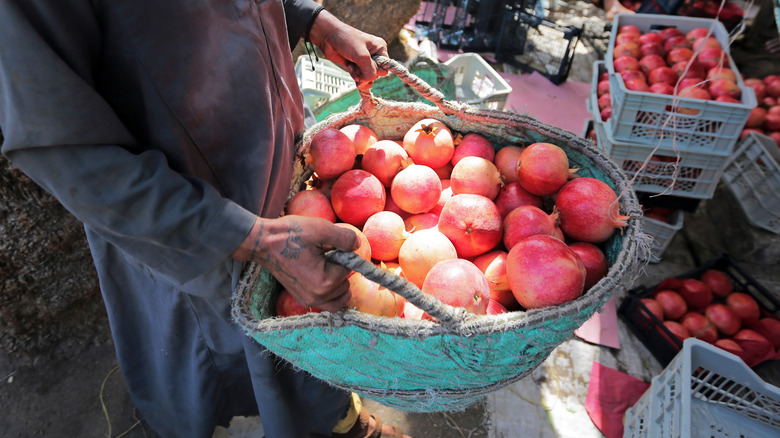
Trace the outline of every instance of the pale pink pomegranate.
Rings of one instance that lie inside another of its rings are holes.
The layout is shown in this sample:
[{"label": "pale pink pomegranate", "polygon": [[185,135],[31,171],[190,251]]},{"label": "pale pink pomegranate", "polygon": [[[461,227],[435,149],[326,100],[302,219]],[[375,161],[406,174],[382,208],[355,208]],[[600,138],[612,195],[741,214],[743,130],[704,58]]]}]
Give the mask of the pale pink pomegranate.
[{"label": "pale pink pomegranate", "polygon": [[398,173],[393,180],[391,186],[391,196],[396,204],[405,211],[413,214],[417,214],[427,212],[433,208],[439,200],[442,191],[441,182],[434,170],[427,166],[414,164],[407,167]]},{"label": "pale pink pomegranate", "polygon": [[333,210],[329,199],[322,192],[315,190],[303,190],[294,195],[288,202],[285,210],[285,214],[290,215],[298,215],[312,217],[319,217],[335,223],[336,221],[336,216]]},{"label": "pale pink pomegranate", "polygon": [[370,146],[378,141],[378,136],[373,130],[365,126],[357,124],[351,124],[340,128],[340,131],[345,133],[352,141],[357,155],[364,154],[365,152]]},{"label": "pale pink pomegranate", "polygon": [[608,261],[602,250],[597,246],[593,244],[585,242],[574,242],[568,245],[581,259],[586,269],[586,277],[584,289],[588,290],[600,280],[607,275],[608,269]]},{"label": "pale pink pomegranate", "polygon": [[435,169],[434,170],[442,181],[447,180],[449,180],[453,167],[454,167],[450,161],[443,166]]},{"label": "pale pink pomegranate", "polygon": [[466,258],[477,256],[495,248],[501,241],[503,235],[501,218],[497,208],[491,200],[481,195],[467,194],[458,194],[451,197],[444,206],[439,217],[438,229],[451,240],[457,250],[459,257]]},{"label": "pale pink pomegranate", "polygon": [[355,232],[358,237],[359,243],[359,247],[354,252],[362,258],[369,261],[372,261],[371,246],[369,240],[361,230],[353,225],[343,222],[338,222],[334,225],[341,227],[349,229]]},{"label": "pale pink pomegranate", "polygon": [[518,207],[525,205],[531,205],[540,208],[543,206],[541,197],[531,194],[524,189],[516,182],[512,182],[502,187],[494,201],[503,219],[509,212]]},{"label": "pale pink pomegranate", "polygon": [[532,235],[542,234],[554,236],[558,219],[558,212],[548,214],[536,206],[525,205],[512,210],[504,219],[503,224],[503,242],[508,251],[520,241]]},{"label": "pale pink pomegranate", "polygon": [[578,256],[563,242],[551,236],[545,235],[533,235],[519,242],[509,251],[507,258],[507,270],[509,283],[513,293],[519,304],[528,309],[534,309],[557,305],[574,300],[583,294],[586,272],[585,266]]},{"label": "pale pink pomegranate", "polygon": [[470,132],[455,142],[458,144],[456,144],[451,162],[455,166],[463,157],[470,156],[480,157],[492,162],[495,157],[495,149],[492,143],[484,135],[474,132]]},{"label": "pale pink pomegranate", "polygon": [[555,206],[559,213],[560,227],[564,234],[572,240],[593,243],[601,243],[608,239],[616,229],[621,229],[626,226],[628,217],[620,214],[619,209],[619,204],[616,194],[606,183],[594,178],[581,177],[568,182],[558,193],[556,197]]},{"label": "pale pink pomegranate", "polygon": [[404,222],[406,231],[411,233],[425,229],[435,228],[438,226],[438,222],[439,216],[433,213],[420,213],[422,214],[412,215],[405,219]]},{"label": "pale pink pomegranate", "polygon": [[495,199],[503,185],[503,181],[497,168],[492,162],[482,157],[470,156],[465,156],[454,167],[451,174],[450,181],[453,194],[471,193],[484,196],[491,200]]},{"label": "pale pink pomegranate", "polygon": [[401,297],[388,289],[382,287],[358,273],[355,273],[348,278],[351,297],[347,304],[348,308],[378,316],[395,317],[399,315],[399,309],[403,309],[403,302]]},{"label": "pale pink pomegranate", "polygon": [[394,141],[386,140],[379,140],[368,148],[364,154],[361,163],[362,168],[376,176],[385,187],[390,187],[393,179],[399,172],[409,165],[413,164],[411,159],[405,150]]},{"label": "pale pink pomegranate", "polygon": [[403,219],[398,214],[387,211],[381,211],[374,214],[367,219],[362,230],[369,241],[371,248],[372,257],[377,260],[386,261],[397,259],[399,250],[401,246],[408,236]]},{"label": "pale pink pomegranate", "polygon": [[538,196],[550,196],[556,193],[569,179],[573,177],[576,170],[569,168],[568,158],[562,148],[553,144],[540,142],[532,144],[524,149],[517,162],[517,176],[519,184],[527,191]]},{"label": "pale pink pomegranate", "polygon": [[354,144],[347,135],[337,129],[331,128],[326,128],[314,135],[311,141],[309,151],[306,155],[306,162],[311,164],[314,171],[320,179],[329,179],[338,177],[345,172],[353,168],[355,161],[356,155]]},{"label": "pale pink pomegranate", "polygon": [[399,250],[398,261],[406,279],[419,287],[421,287],[428,272],[436,263],[442,260],[454,259],[458,256],[455,248],[451,241],[444,235],[436,229],[428,229],[412,233],[406,240]]},{"label": "pale pink pomegranate", "polygon": [[445,304],[456,307],[461,307],[472,313],[482,315],[486,313],[490,292],[489,284],[482,271],[471,262],[463,259],[451,259],[438,262],[431,269],[426,277],[421,290],[435,297]]},{"label": "pale pink pomegranate", "polygon": [[519,146],[504,146],[496,152],[494,162],[506,184],[517,182],[517,162],[523,150],[523,148]]},{"label": "pale pink pomegranate", "polygon": [[384,209],[386,197],[385,188],[379,180],[367,171],[357,169],[348,171],[341,175],[334,184],[331,193],[331,203],[338,218],[345,222],[360,228],[370,216]]},{"label": "pale pink pomegranate", "polygon": [[416,164],[429,166],[433,169],[440,168],[450,161],[454,153],[453,135],[450,129],[440,121],[433,119],[423,119],[414,124],[406,133],[403,140],[403,147]]},{"label": "pale pink pomegranate", "polygon": [[506,264],[507,256],[507,252],[502,250],[493,250],[474,258],[473,262],[485,275],[491,288],[490,298],[501,304],[504,308],[513,310],[518,308],[518,304],[512,293],[507,277]]},{"label": "pale pink pomegranate", "polygon": [[442,209],[446,203],[452,196],[452,191],[451,187],[450,180],[441,180],[442,188],[442,192],[439,199],[434,207],[427,212],[440,215]]}]

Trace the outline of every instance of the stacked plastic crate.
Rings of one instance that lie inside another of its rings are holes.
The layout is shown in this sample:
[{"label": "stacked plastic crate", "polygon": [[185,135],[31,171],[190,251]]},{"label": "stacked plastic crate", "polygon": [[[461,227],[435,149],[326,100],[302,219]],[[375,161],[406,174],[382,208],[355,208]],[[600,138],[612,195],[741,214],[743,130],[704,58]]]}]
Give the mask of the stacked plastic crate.
[{"label": "stacked plastic crate", "polygon": [[[605,61],[594,64],[593,83],[588,105],[593,115],[598,144],[626,174],[633,178],[633,187],[647,200],[663,199],[665,205],[696,206],[700,200],[712,197],[751,110],[757,103],[751,88],[745,86],[735,64],[728,53],[729,34],[719,21],[707,19],[647,14],[618,14],[613,21],[612,33]],[[630,90],[613,65],[617,35],[623,26],[637,26],[642,34],[674,28],[684,35],[696,28],[710,28],[710,35],[718,41],[726,54],[723,65],[736,72],[736,82],[741,91],[739,100],[735,102],[695,99],[651,92]],[[668,207],[665,216],[649,214],[643,219],[645,231],[656,238],[649,261],[657,262],[677,231],[682,228],[682,213],[668,214]],[[598,105],[598,82],[608,77],[611,114],[603,120]]]}]

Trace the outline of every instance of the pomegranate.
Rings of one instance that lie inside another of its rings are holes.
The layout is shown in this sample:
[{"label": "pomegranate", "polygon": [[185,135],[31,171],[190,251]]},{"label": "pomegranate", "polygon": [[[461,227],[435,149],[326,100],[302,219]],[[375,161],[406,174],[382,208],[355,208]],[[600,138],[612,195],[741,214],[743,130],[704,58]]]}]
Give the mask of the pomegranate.
[{"label": "pomegranate", "polygon": [[485,314],[490,296],[490,288],[483,272],[471,262],[464,259],[451,259],[438,262],[430,270],[424,281],[421,290],[425,293],[432,295],[444,303],[456,307],[461,307],[474,314]]},{"label": "pomegranate", "polygon": [[756,321],[760,318],[761,312],[758,304],[754,298],[746,293],[738,292],[734,292],[725,297],[725,304],[742,320],[743,324],[746,323]]},{"label": "pomegranate", "polygon": [[549,196],[555,194],[577,170],[569,168],[568,158],[562,148],[550,143],[539,142],[532,144],[525,148],[518,159],[516,171],[519,184],[527,191],[538,196]]},{"label": "pomegranate", "polygon": [[347,171],[339,177],[333,186],[331,194],[331,201],[334,211],[339,219],[360,228],[370,216],[384,209],[386,198],[385,188],[375,176],[364,170],[357,169]]},{"label": "pomegranate", "polygon": [[427,212],[432,213],[437,215],[437,216],[441,214],[441,211],[446,203],[452,196],[452,191],[451,187],[450,180],[441,180],[442,188],[442,192],[436,204],[432,209]]},{"label": "pomegranate", "polygon": [[519,242],[509,251],[507,258],[507,275],[511,289],[518,303],[527,309],[533,309],[562,304],[580,297],[583,292],[586,273],[585,266],[578,256],[563,242],[551,236],[543,235],[533,235]]},{"label": "pomegranate", "polygon": [[385,187],[390,187],[393,179],[399,172],[413,163],[406,151],[398,143],[388,140],[379,140],[368,148],[365,152],[361,161],[362,169],[368,171],[378,178]]},{"label": "pomegranate", "polygon": [[372,258],[377,260],[386,261],[397,259],[399,250],[401,246],[408,236],[403,219],[398,214],[387,211],[380,211],[369,217],[364,224],[362,231],[369,241],[371,248]]},{"label": "pomegranate", "polygon": [[661,83],[665,83],[672,86],[675,85],[678,79],[676,73],[669,67],[663,66],[651,70],[648,76],[648,82],[651,84]]},{"label": "pomegranate", "polygon": [[315,190],[304,190],[299,192],[290,199],[286,205],[285,214],[290,215],[298,215],[312,217],[319,217],[334,223],[336,222],[336,216],[334,212],[329,199],[322,192]]},{"label": "pomegranate", "polygon": [[767,115],[767,111],[764,107],[756,106],[751,111],[745,124],[745,128],[757,128],[761,127],[764,123],[766,119]]},{"label": "pomegranate", "polygon": [[720,43],[716,38],[712,37],[701,37],[694,40],[691,46],[693,50],[697,51],[701,49],[702,50],[709,48],[718,49],[722,49],[722,45]]},{"label": "pomegranate", "polygon": [[609,80],[604,80],[597,83],[597,95],[599,98],[605,94],[609,94],[610,88]]},{"label": "pomegranate", "polygon": [[599,109],[599,110],[603,110],[605,108],[611,107],[611,97],[610,93],[606,93],[602,95],[597,99],[597,105]]},{"label": "pomegranate", "polygon": [[704,310],[712,301],[712,292],[706,284],[696,279],[689,278],[682,280],[681,285],[678,291],[688,305],[689,308],[693,310]]},{"label": "pomegranate", "polygon": [[659,82],[651,85],[649,91],[655,93],[659,94],[672,95],[674,94],[674,86],[663,82]]},{"label": "pomegranate", "polygon": [[638,38],[640,42],[645,44],[650,43],[663,44],[664,40],[658,33],[650,32],[642,33]]},{"label": "pomegranate", "polygon": [[635,25],[621,25],[618,29],[618,34],[626,33],[630,33],[634,34],[638,36],[642,33],[639,27]]},{"label": "pomegranate", "polygon": [[707,70],[717,66],[728,67],[729,64],[727,55],[721,48],[707,47],[700,51],[697,57],[698,62]]},{"label": "pomegranate", "polygon": [[639,35],[638,35],[634,33],[619,33],[621,34],[617,34],[615,40],[616,44],[620,44],[628,42],[632,42],[637,43],[639,42]]},{"label": "pomegranate", "polygon": [[636,80],[647,83],[647,77],[642,71],[638,70],[627,70],[620,73],[621,78],[623,79],[624,83],[626,83],[632,80]]},{"label": "pomegranate", "polygon": [[414,124],[406,133],[403,140],[403,146],[415,164],[428,166],[433,169],[440,168],[450,161],[454,153],[453,135],[450,129],[440,121],[433,119],[423,119]]},{"label": "pomegranate", "polygon": [[357,155],[364,154],[365,152],[370,146],[378,141],[378,136],[373,130],[365,126],[357,124],[351,124],[340,128],[340,131],[347,135],[353,143],[355,151]]},{"label": "pomegranate", "polygon": [[584,242],[574,242],[568,245],[580,258],[585,266],[586,270],[586,279],[584,288],[586,291],[593,286],[607,274],[609,266],[605,255],[599,247],[590,243]]},{"label": "pomegranate", "polygon": [[707,37],[710,35],[710,29],[706,27],[697,27],[687,32],[685,36],[692,44],[695,41],[700,38]]},{"label": "pomegranate", "polygon": [[697,86],[689,86],[684,88],[683,88],[678,92],[678,96],[682,98],[688,98],[706,100],[710,100],[711,96],[709,92]]},{"label": "pomegranate", "polygon": [[305,157],[306,162],[311,164],[314,171],[320,179],[325,179],[336,178],[354,167],[356,155],[354,144],[346,134],[337,129],[331,128],[326,128],[314,135],[311,141],[309,152]]},{"label": "pomegranate", "polygon": [[438,224],[439,215],[432,213],[423,213],[421,214],[412,215],[405,219],[404,222],[406,231],[411,233],[425,229],[437,228]]},{"label": "pomegranate", "polygon": [[665,41],[673,37],[677,36],[686,35],[676,27],[666,27],[668,28],[661,29],[658,33],[662,38]]},{"label": "pomegranate", "polygon": [[519,305],[514,297],[508,282],[506,268],[507,252],[500,250],[493,250],[474,258],[473,262],[484,274],[490,286],[490,299],[499,303],[507,309],[512,310],[517,309]]},{"label": "pomegranate", "polygon": [[727,96],[735,99],[739,99],[741,95],[741,91],[739,87],[735,81],[728,79],[714,79],[709,85],[708,90],[713,97]]},{"label": "pomegranate", "polygon": [[455,247],[459,257],[466,258],[482,254],[494,248],[502,239],[502,221],[497,208],[491,200],[483,196],[471,194],[458,194],[451,197],[444,206],[439,217],[438,229],[451,240]]},{"label": "pomegranate", "polygon": [[667,63],[662,56],[655,54],[650,54],[642,57],[639,61],[639,68],[644,74],[648,75],[653,70],[660,67],[667,67]]},{"label": "pomegranate", "polygon": [[626,70],[639,70],[640,65],[638,60],[634,57],[630,56],[620,56],[615,58],[613,62],[613,66],[616,72],[619,73]]},{"label": "pomegranate", "polygon": [[390,211],[395,213],[402,217],[405,220],[413,214],[407,212],[402,209],[393,201],[391,193],[390,188],[386,188],[386,199],[384,211]]},{"label": "pomegranate", "polygon": [[692,44],[683,36],[676,36],[666,40],[664,43],[664,48],[667,53],[674,49],[681,48],[692,49]]},{"label": "pomegranate", "polygon": [[712,68],[708,70],[706,78],[712,81],[719,79],[727,79],[736,82],[737,80],[737,76],[735,72],[731,69],[726,67],[721,67],[717,66]]},{"label": "pomegranate", "polygon": [[453,166],[456,166],[462,157],[470,156],[481,157],[493,163],[495,156],[495,149],[493,145],[484,135],[474,132],[470,132],[461,138],[455,147],[451,162]]},{"label": "pomegranate", "polygon": [[637,59],[641,56],[641,52],[638,43],[630,41],[619,44],[616,44],[613,48],[613,53],[614,57],[629,56]]},{"label": "pomegranate", "polygon": [[718,338],[718,333],[716,328],[706,316],[697,312],[688,312],[680,321],[683,326],[687,329],[691,336],[695,337],[709,343],[714,343]]},{"label": "pomegranate", "polygon": [[450,186],[454,195],[465,193],[475,194],[484,196],[491,200],[495,199],[503,185],[499,170],[492,162],[484,158],[475,156],[467,156],[459,160],[452,170],[450,181]]},{"label": "pomegranate", "polygon": [[741,346],[731,338],[721,338],[714,342],[715,346],[727,352],[735,355],[739,357],[744,361],[745,353]]},{"label": "pomegranate", "polygon": [[449,162],[445,164],[445,165],[434,170],[441,180],[449,180],[453,166],[451,162]]},{"label": "pomegranate", "polygon": [[558,216],[557,211],[552,214],[548,214],[539,208],[534,206],[526,205],[514,209],[504,218],[503,225],[503,242],[508,251],[520,241],[530,236],[540,234],[551,235],[555,235]]},{"label": "pomegranate", "polygon": [[432,209],[438,201],[441,195],[442,190],[441,181],[438,177],[433,169],[424,165],[413,164],[407,167],[398,173],[393,180],[391,186],[391,196],[394,202],[403,210],[413,214],[417,214],[426,212]]},{"label": "pomegranate", "polygon": [[508,184],[517,181],[517,172],[516,174],[517,161],[523,149],[518,146],[505,146],[497,151],[494,159],[494,163],[498,169],[504,181]]},{"label": "pomegranate", "polygon": [[598,243],[606,241],[616,229],[620,229],[627,226],[627,216],[620,215],[618,199],[615,193],[606,183],[594,178],[580,177],[565,184],[556,195],[555,207],[559,212],[560,227],[566,236],[574,240],[592,243]]},{"label": "pomegranate", "polygon": [[406,278],[411,282],[421,288],[426,275],[433,265],[442,260],[454,259],[458,256],[455,248],[448,238],[436,229],[429,229],[425,230],[421,230],[411,234],[402,245],[399,251],[398,262]]},{"label": "pomegranate", "polygon": [[391,291],[385,288],[381,288],[378,284],[370,280],[358,273],[354,273],[349,278],[349,291],[351,295],[347,305],[350,308],[362,312],[379,316],[394,317],[398,316],[403,308],[403,299]]},{"label": "pomegranate", "polygon": [[667,52],[663,45],[664,44],[653,42],[640,43],[640,52],[642,57],[650,55],[658,55],[663,57]]},{"label": "pomegranate", "polygon": [[775,319],[770,317],[766,317],[759,320],[759,324],[761,325],[761,331],[767,339],[771,341],[776,349],[780,349],[780,320]]},{"label": "pomegranate", "polygon": [[671,65],[671,68],[680,79],[689,78],[702,80],[706,77],[706,72],[703,67],[699,66],[698,64],[690,63],[685,61]]},{"label": "pomegranate", "polygon": [[687,328],[686,328],[680,323],[675,321],[667,320],[662,322],[663,324],[669,332],[677,338],[681,343],[685,339],[691,336]]},{"label": "pomegranate", "polygon": [[486,315],[496,315],[506,313],[509,311],[501,303],[493,299],[488,299],[488,305],[486,311]]},{"label": "pomegranate", "polygon": [[750,329],[743,328],[733,335],[732,339],[742,348],[744,352],[743,359],[748,366],[753,366],[765,360],[774,353],[774,349],[772,343],[759,333]]},{"label": "pomegranate", "polygon": [[663,310],[659,303],[655,299],[651,298],[641,298],[640,301],[645,307],[647,311],[640,308],[642,312],[646,314],[648,319],[653,319],[648,315],[652,314],[659,322],[664,320],[664,315]]},{"label": "pomegranate", "polygon": [[649,92],[650,90],[649,86],[645,80],[633,79],[629,79],[631,80],[625,81],[625,86],[628,90],[640,92]]},{"label": "pomegranate", "polygon": [[511,210],[524,205],[531,205],[542,209],[542,199],[539,197],[528,192],[520,186],[516,181],[505,185],[499,192],[494,202],[502,218],[504,218]]},{"label": "pomegranate", "polygon": [[353,225],[343,222],[338,222],[334,225],[341,227],[349,229],[355,232],[358,237],[359,242],[359,246],[354,252],[362,258],[369,261],[372,261],[371,247],[370,243],[364,233],[358,228]]},{"label": "pomegranate", "polygon": [[741,327],[741,323],[740,319],[727,305],[716,303],[708,306],[705,310],[705,315],[711,320],[721,334],[728,336],[734,335]]},{"label": "pomegranate", "polygon": [[301,304],[284,288],[280,293],[275,303],[275,315],[279,317],[287,317],[291,316],[304,315],[308,313],[321,313],[320,309],[316,307],[308,307]]},{"label": "pomegranate", "polygon": [[654,298],[661,307],[663,311],[664,319],[669,320],[678,320],[688,312],[687,302],[676,292],[672,290],[661,290],[654,295]]},{"label": "pomegranate", "polygon": [[760,102],[767,96],[766,86],[761,79],[755,78],[748,78],[744,80],[744,84],[748,87],[752,88],[754,92],[757,101]]},{"label": "pomegranate", "polygon": [[676,64],[680,62],[688,62],[693,56],[693,52],[691,49],[683,47],[677,47],[669,50],[666,56],[666,60],[668,65],[672,65]]}]

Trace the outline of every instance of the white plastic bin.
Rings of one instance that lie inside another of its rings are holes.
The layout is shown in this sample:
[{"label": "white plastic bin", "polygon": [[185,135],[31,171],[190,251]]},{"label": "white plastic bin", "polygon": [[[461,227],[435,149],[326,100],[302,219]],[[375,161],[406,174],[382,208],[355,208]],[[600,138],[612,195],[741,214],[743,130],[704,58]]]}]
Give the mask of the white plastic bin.
[{"label": "white plastic bin", "polygon": [[318,60],[312,59],[307,55],[302,55],[296,60],[295,69],[299,87],[308,106],[313,110],[320,104],[328,100],[332,97],[352,89],[356,87],[355,82],[352,78],[349,73],[333,62],[322,58]]},{"label": "white plastic bin", "polygon": [[479,55],[474,53],[464,53],[451,58],[443,63],[450,68],[454,81],[457,100],[484,109],[503,110],[508,97],[512,90],[511,86]]}]

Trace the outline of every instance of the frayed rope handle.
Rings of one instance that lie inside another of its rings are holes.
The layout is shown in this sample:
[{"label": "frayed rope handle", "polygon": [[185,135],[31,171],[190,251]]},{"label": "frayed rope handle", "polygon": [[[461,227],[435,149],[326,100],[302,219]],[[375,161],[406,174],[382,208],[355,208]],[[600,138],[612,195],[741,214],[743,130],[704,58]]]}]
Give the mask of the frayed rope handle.
[{"label": "frayed rope handle", "polygon": [[403,297],[420,309],[426,312],[444,324],[461,322],[472,315],[463,308],[457,308],[443,303],[433,296],[422,291],[415,285],[403,278],[388,271],[378,268],[369,261],[352,252],[337,250],[328,250],[325,255],[329,262],[340,265],[357,272]]},{"label": "frayed rope handle", "polygon": [[[393,59],[379,55],[374,55],[372,58],[378,66],[388,71],[393,73],[403,82],[411,87],[422,96],[437,106],[444,114],[453,114],[463,110],[471,108],[468,104],[464,103],[446,100],[445,95],[423,80],[412,73],[401,64]],[[376,105],[376,99],[372,94],[369,87],[364,89],[358,89],[364,107],[369,106]]]}]

